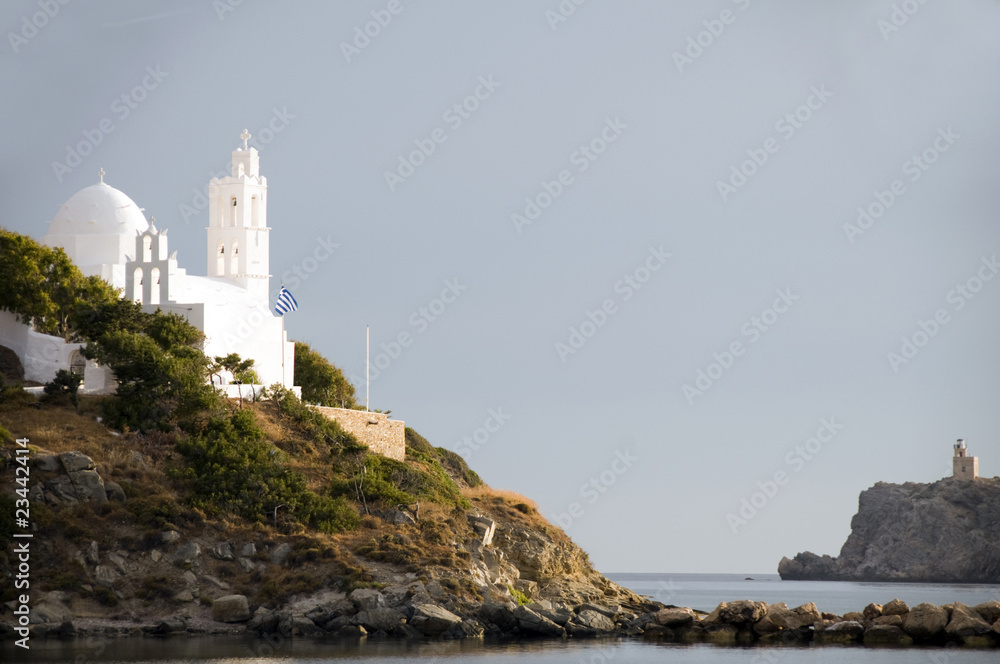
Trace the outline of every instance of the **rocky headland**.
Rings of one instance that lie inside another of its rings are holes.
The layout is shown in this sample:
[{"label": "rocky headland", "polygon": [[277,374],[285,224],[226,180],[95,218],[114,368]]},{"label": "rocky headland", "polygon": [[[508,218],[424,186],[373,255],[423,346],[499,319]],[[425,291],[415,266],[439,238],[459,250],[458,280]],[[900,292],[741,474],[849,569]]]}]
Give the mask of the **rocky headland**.
[{"label": "rocky headland", "polygon": [[974,480],[947,478],[930,484],[914,483],[896,484],[878,483],[860,494],[858,511],[851,521],[852,531],[837,557],[804,552],[780,561],[778,571],[782,579],[962,583],[1000,583],[1000,478],[978,478]]}]

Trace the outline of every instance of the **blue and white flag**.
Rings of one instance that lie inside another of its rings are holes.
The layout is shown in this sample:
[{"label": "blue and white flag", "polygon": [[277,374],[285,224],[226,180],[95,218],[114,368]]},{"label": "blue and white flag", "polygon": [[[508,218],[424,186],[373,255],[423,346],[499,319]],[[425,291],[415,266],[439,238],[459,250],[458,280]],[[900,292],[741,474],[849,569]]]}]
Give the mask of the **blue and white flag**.
[{"label": "blue and white flag", "polygon": [[282,285],[277,298],[277,302],[275,306],[275,312],[278,316],[282,316],[286,313],[297,310],[298,306],[297,302],[290,292]]}]

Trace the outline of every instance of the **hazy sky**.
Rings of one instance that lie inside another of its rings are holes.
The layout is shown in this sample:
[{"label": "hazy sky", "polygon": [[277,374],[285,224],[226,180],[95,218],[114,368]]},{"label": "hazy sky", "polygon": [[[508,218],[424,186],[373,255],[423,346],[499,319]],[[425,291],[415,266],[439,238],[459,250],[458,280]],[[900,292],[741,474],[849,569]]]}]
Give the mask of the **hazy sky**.
[{"label": "hazy sky", "polygon": [[999,129],[1000,3],[995,0],[830,2],[717,0],[711,2],[425,1],[307,2],[72,2],[45,16],[45,0],[2,3],[0,225],[41,238],[58,207],[80,188],[96,183],[98,168],[164,228],[188,272],[204,275],[207,210],[199,199],[211,175],[225,170],[244,126],[254,135],[269,188],[272,291],[283,277],[301,306],[285,320],[292,338],[308,342],[353,376],[364,376],[365,324],[372,325],[372,407],[388,410],[437,444],[460,451],[491,485],[528,494],[608,571],[772,573],[781,557],[805,550],[836,555],[849,531],[859,492],[879,481],[933,481],[950,474],[953,439],[964,437],[986,476],[1000,475],[997,330],[1000,325]]}]

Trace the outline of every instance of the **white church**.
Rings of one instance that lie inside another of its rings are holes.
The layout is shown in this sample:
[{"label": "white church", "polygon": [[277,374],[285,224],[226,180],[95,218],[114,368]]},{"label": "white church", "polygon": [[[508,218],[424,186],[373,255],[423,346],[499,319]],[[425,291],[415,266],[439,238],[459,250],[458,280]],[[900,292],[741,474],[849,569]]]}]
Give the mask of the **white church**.
[{"label": "white church", "polygon": [[[57,212],[41,242],[52,247],[61,247],[85,275],[98,275],[148,310],[179,313],[206,335],[202,351],[210,358],[235,353],[254,362],[254,369],[264,386],[278,383],[292,389],[294,370],[294,343],[288,341],[282,317],[272,312],[269,300],[269,234],[266,211],[267,181],[259,172],[259,153],[247,144],[250,134],[244,129],[242,146],[233,151],[231,175],[209,181],[209,223],[207,229],[207,276],[190,275],[178,265],[177,252],[169,253],[167,231],[157,229],[152,218],[148,223],[141,209],[123,192],[105,183],[103,168],[98,183],[76,192]],[[39,334],[7,312],[0,312],[0,345],[10,348],[20,359],[26,379],[48,383],[61,368],[84,374],[83,393],[114,392],[114,380],[105,369],[82,357],[79,344],[64,342],[61,338]],[[240,386],[232,385],[222,388],[234,395]],[[223,384],[231,377],[222,375]]]}]

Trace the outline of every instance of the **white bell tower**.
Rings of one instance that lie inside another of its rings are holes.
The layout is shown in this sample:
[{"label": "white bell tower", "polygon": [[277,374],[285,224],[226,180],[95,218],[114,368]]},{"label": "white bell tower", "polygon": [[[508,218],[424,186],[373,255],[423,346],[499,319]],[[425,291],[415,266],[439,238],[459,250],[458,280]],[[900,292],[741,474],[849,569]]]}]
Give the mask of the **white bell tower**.
[{"label": "white bell tower", "polygon": [[209,186],[209,216],[207,258],[207,274],[211,277],[224,277],[232,280],[263,300],[266,308],[269,295],[269,229],[266,223],[266,178],[259,175],[259,154],[255,148],[246,146],[251,134],[245,128],[240,137],[244,144],[232,152],[232,172],[230,176],[211,179]]}]

